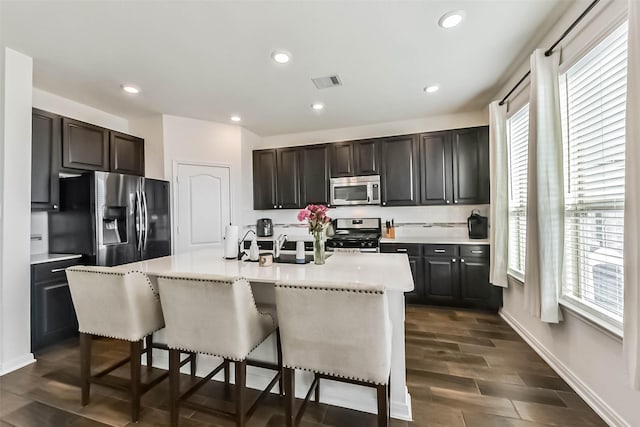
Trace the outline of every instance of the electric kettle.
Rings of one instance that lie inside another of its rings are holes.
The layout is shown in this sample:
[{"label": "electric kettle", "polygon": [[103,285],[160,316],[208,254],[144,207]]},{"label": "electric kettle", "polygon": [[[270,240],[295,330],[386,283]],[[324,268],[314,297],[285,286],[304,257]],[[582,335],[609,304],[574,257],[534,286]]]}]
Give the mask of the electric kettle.
[{"label": "electric kettle", "polygon": [[268,237],[273,236],[273,224],[271,219],[267,218],[262,218],[257,220],[256,227],[256,233],[258,237]]}]

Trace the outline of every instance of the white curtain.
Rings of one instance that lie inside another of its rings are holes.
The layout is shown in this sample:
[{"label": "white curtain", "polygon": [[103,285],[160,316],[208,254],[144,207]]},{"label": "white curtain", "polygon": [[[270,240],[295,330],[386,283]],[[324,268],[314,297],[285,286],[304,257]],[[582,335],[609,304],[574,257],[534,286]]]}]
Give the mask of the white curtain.
[{"label": "white curtain", "polygon": [[640,391],[640,262],[640,197],[638,193],[640,189],[640,115],[640,3],[636,0],[629,0],[628,60],[627,81],[626,127],[625,166],[625,201],[624,224],[624,328],[623,349],[627,362],[632,386]]},{"label": "white curtain", "polygon": [[491,202],[490,200],[490,271],[489,280],[492,285],[503,287],[508,287],[507,274],[508,238],[508,165],[507,142],[506,124],[507,104],[500,106],[498,101],[494,101],[489,105],[490,123],[490,168],[491,172],[490,185]]},{"label": "white curtain", "polygon": [[562,281],[564,224],[563,156],[558,76],[559,52],[546,57],[543,49],[537,49],[531,56],[530,112],[529,121],[528,180],[525,279],[525,304],[530,313],[545,322],[558,323],[562,318],[558,303]]}]

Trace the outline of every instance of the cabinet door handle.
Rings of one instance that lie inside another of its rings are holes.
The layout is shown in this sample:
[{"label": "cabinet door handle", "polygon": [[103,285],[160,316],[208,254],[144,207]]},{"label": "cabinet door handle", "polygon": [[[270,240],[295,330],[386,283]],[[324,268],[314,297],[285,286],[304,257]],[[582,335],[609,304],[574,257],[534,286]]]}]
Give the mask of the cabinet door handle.
[{"label": "cabinet door handle", "polygon": [[458,200],[454,200],[454,203],[457,204],[458,202]]},{"label": "cabinet door handle", "polygon": [[435,249],[434,252],[437,253],[444,253],[447,251],[443,249]]},{"label": "cabinet door handle", "polygon": [[277,205],[273,205],[274,210],[276,207],[277,209]]},{"label": "cabinet door handle", "polygon": [[463,263],[466,261],[463,259],[461,259],[461,262]]},{"label": "cabinet door handle", "polygon": [[66,268],[57,268],[55,269],[51,269],[51,273],[56,273],[60,272],[65,271]]},{"label": "cabinet door handle", "polygon": [[472,250],[471,253],[477,254],[481,254],[485,252],[482,250]]},{"label": "cabinet door handle", "polygon": [[397,248],[396,251],[399,252],[405,253],[408,252],[408,249],[404,248]]},{"label": "cabinet door handle", "polygon": [[446,204],[450,204],[450,200],[446,200]]},{"label": "cabinet door handle", "polygon": [[452,263],[456,263],[456,259],[454,257],[451,261]]},{"label": "cabinet door handle", "polygon": [[385,206],[386,204],[386,202],[383,202],[382,205]]},{"label": "cabinet door handle", "polygon": [[279,208],[282,208],[282,205],[279,205]]}]

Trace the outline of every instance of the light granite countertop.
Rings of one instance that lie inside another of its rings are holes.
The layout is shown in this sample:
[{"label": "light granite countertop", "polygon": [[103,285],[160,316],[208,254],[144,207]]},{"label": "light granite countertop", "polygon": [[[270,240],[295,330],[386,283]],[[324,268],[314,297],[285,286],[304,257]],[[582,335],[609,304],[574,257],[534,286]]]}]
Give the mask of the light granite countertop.
[{"label": "light granite countertop", "polygon": [[31,265],[51,262],[67,260],[80,258],[83,256],[79,254],[67,254],[45,253],[40,254],[32,254],[30,261]]}]

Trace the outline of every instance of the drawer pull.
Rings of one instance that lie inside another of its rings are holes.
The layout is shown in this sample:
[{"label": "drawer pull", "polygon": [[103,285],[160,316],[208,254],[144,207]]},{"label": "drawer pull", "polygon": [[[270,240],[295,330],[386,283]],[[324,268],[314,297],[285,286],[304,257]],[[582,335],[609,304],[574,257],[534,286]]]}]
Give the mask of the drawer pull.
[{"label": "drawer pull", "polygon": [[477,254],[481,254],[485,252],[482,250],[472,250],[471,253]]},{"label": "drawer pull", "polygon": [[434,252],[437,253],[444,253],[447,251],[444,249],[435,249]]},{"label": "drawer pull", "polygon": [[56,273],[60,272],[65,271],[66,268],[57,268],[55,269],[51,269],[51,273]]},{"label": "drawer pull", "polygon": [[396,251],[399,252],[405,253],[408,252],[408,249],[404,248],[397,248]]}]

